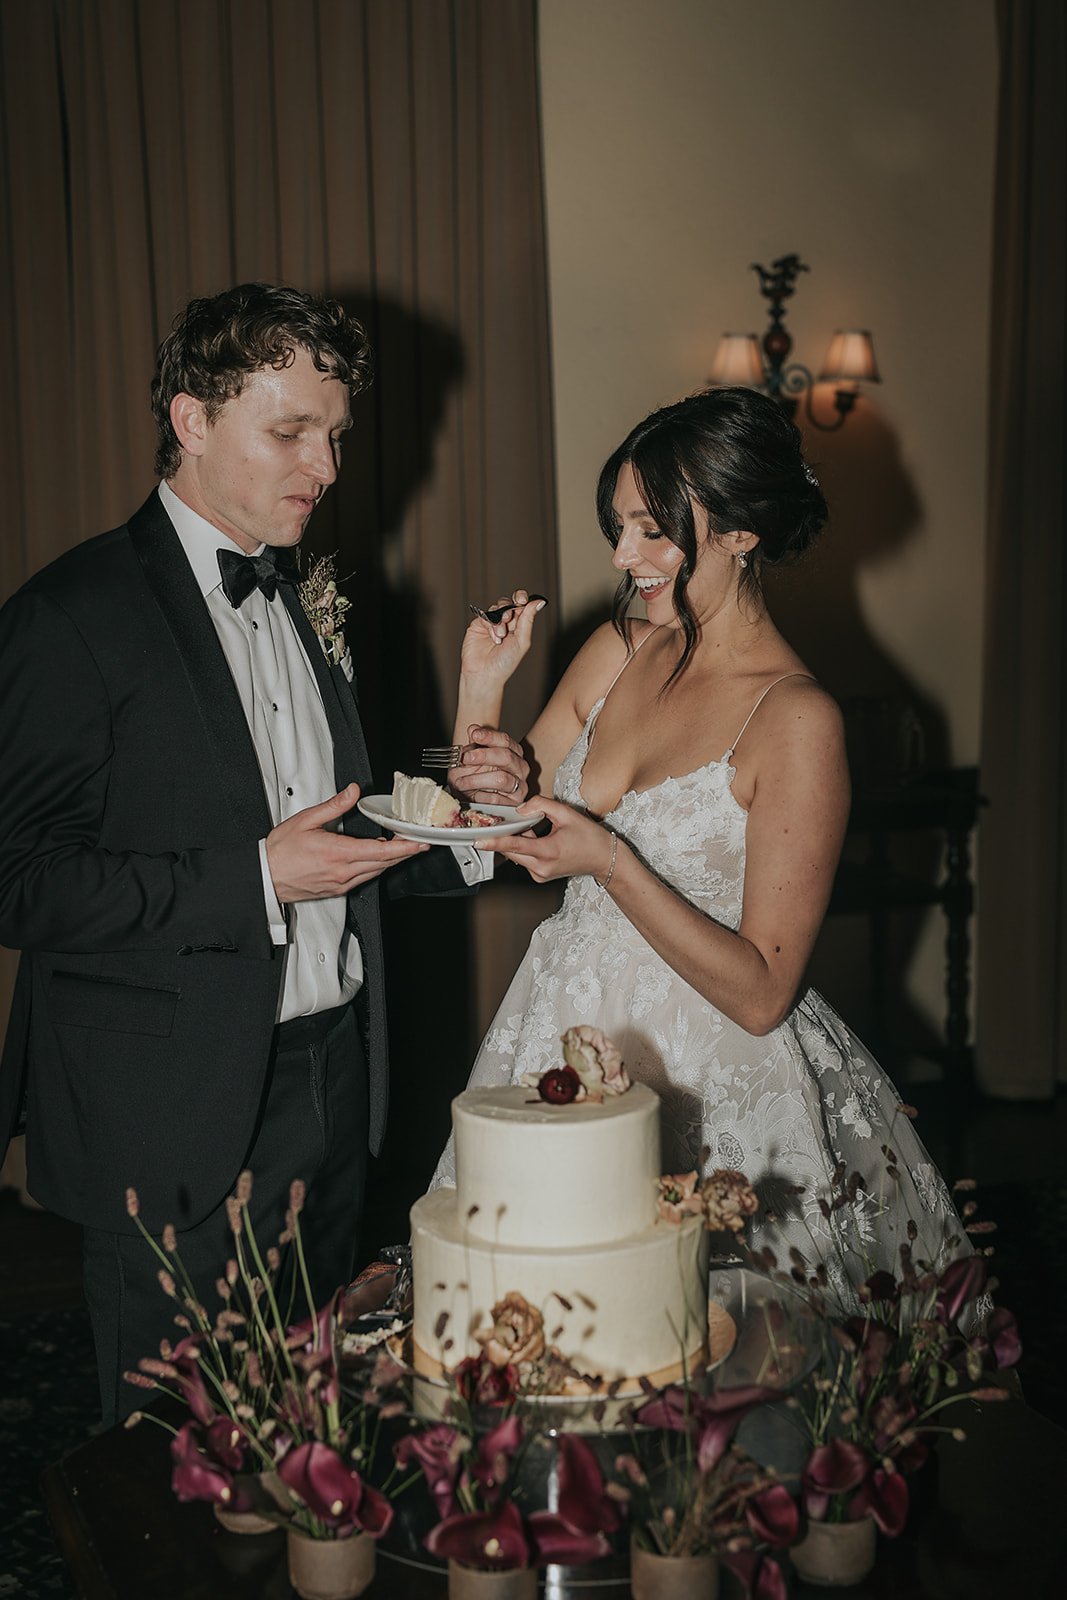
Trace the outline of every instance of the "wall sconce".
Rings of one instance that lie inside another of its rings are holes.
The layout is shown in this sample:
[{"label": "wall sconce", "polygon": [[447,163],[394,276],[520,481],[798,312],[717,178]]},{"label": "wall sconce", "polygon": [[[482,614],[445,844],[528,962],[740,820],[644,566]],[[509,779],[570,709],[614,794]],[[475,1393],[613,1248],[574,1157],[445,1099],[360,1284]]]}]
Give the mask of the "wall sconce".
[{"label": "wall sconce", "polygon": [[[752,268],[759,275],[761,293],[770,303],[770,324],[760,342],[755,334],[726,333],[720,339],[708,382],[717,385],[740,385],[763,389],[793,416],[799,395],[803,394],[808,422],[826,432],[839,428],[855,405],[859,382],[880,382],[870,333],[865,330],[839,330],[834,333],[817,380],[802,363],[788,361],[793,342],[783,323],[786,302],[794,293],[797,274],[810,269],[794,254],[777,259],[769,270],[756,263]],[[820,422],[812,410],[812,393],[815,382],[834,382],[834,404],[837,416],[834,422]]]}]

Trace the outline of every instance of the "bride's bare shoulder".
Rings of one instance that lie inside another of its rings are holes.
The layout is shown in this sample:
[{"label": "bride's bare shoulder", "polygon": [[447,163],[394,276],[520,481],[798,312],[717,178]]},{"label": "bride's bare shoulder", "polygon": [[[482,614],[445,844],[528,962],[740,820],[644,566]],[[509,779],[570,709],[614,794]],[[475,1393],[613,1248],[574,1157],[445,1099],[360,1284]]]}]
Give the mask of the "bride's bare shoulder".
[{"label": "bride's bare shoulder", "polygon": [[628,636],[624,639],[611,622],[603,623],[586,640],[572,660],[564,677],[577,708],[584,706],[586,714],[599,696],[605,693],[612,680],[625,664],[630,653],[636,648],[650,628],[648,623],[641,621],[628,624]]}]

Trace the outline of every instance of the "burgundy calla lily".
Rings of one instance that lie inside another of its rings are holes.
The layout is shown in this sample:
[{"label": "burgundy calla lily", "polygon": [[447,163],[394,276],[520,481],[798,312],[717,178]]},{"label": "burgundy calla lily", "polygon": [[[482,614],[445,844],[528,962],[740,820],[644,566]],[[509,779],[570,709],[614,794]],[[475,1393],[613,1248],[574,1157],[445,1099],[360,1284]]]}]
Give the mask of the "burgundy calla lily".
[{"label": "burgundy calla lily", "polygon": [[963,1309],[983,1292],[987,1278],[987,1269],[984,1257],[973,1254],[951,1262],[940,1276],[937,1293],[937,1313],[940,1319],[950,1325],[955,1324]]},{"label": "burgundy calla lily", "polygon": [[245,1466],[247,1451],[247,1441],[243,1430],[228,1417],[220,1416],[206,1428],[205,1441],[208,1453],[220,1465],[231,1472],[238,1472]]},{"label": "burgundy calla lily", "polygon": [[177,1377],[173,1379],[180,1391],[186,1404],[197,1421],[206,1427],[216,1419],[219,1411],[209,1398],[199,1360],[200,1342],[195,1336],[189,1335],[182,1339],[169,1358],[169,1365],[176,1369]]},{"label": "burgundy calla lily", "polygon": [[603,1476],[594,1452],[586,1441],[573,1434],[559,1434],[558,1441],[559,1485],[557,1512],[537,1512],[530,1516],[528,1525],[536,1545],[538,1564],[554,1563],[575,1565],[599,1559],[609,1554],[611,1548],[607,1535],[618,1527],[620,1519],[617,1503],[605,1493]]},{"label": "burgundy calla lily", "polygon": [[536,1548],[536,1561],[538,1565],[553,1563],[568,1565],[579,1565],[610,1555],[611,1546],[604,1533],[595,1531],[585,1532],[574,1529],[559,1513],[537,1512],[529,1516],[527,1526]]},{"label": "burgundy calla lily", "polygon": [[445,1423],[405,1436],[394,1447],[395,1458],[400,1465],[407,1466],[413,1458],[421,1468],[440,1517],[444,1520],[456,1512],[455,1488],[459,1470],[459,1462],[468,1441],[454,1428]]},{"label": "burgundy calla lily", "polygon": [[317,1371],[321,1376],[316,1393],[319,1403],[327,1407],[339,1399],[340,1385],[335,1345],[338,1308],[341,1293],[339,1289],[314,1316],[288,1329],[286,1341],[294,1356],[294,1362],[306,1378]]},{"label": "burgundy calla lily", "polygon": [[732,1551],[724,1548],[720,1553],[720,1560],[739,1579],[748,1600],[787,1600],[788,1592],[781,1568],[773,1558],[751,1550]]},{"label": "burgundy calla lily", "polygon": [[183,1502],[202,1500],[222,1505],[234,1510],[249,1509],[250,1502],[242,1491],[235,1489],[231,1475],[225,1468],[202,1451],[195,1423],[187,1422],[172,1440],[170,1448],[172,1463],[172,1488],[178,1499]]},{"label": "burgundy calla lily", "polygon": [[699,1470],[703,1473],[712,1471],[725,1452],[744,1417],[756,1406],[781,1399],[780,1391],[762,1386],[749,1385],[715,1391],[711,1396],[699,1398],[695,1407],[697,1426],[697,1462]]},{"label": "burgundy calla lily", "polygon": [[745,1506],[745,1518],[756,1540],[774,1547],[784,1547],[795,1541],[799,1530],[799,1513],[796,1501],[783,1484],[775,1484],[750,1499]]},{"label": "burgundy calla lily", "polygon": [[681,1432],[686,1431],[693,1423],[693,1399],[681,1385],[670,1385],[635,1411],[634,1420],[643,1426]]},{"label": "burgundy calla lily", "polygon": [[848,1514],[849,1520],[857,1520],[866,1514],[871,1516],[883,1534],[892,1537],[899,1535],[906,1523],[909,1500],[908,1484],[902,1474],[896,1471],[888,1472],[880,1467],[872,1472],[849,1503]]},{"label": "burgundy calla lily", "polygon": [[997,1369],[1005,1369],[1016,1365],[1022,1355],[1022,1347],[1015,1316],[1007,1309],[999,1306],[989,1317],[984,1334],[984,1340],[991,1352]]},{"label": "burgundy calla lily", "polygon": [[469,1479],[478,1485],[489,1505],[493,1506],[506,1486],[509,1463],[521,1445],[524,1427],[520,1418],[514,1413],[478,1441],[476,1456],[470,1468]]},{"label": "burgundy calla lily", "polygon": [[384,1496],[363,1481],[355,1469],[344,1462],[332,1448],[319,1442],[310,1442],[299,1446],[284,1456],[277,1468],[279,1478],[303,1503],[315,1518],[336,1531],[356,1529],[377,1538],[388,1529],[393,1517],[393,1510]]},{"label": "burgundy calla lily", "polygon": [[823,1520],[831,1497],[857,1489],[866,1477],[870,1467],[869,1458],[863,1449],[851,1441],[837,1438],[813,1450],[803,1471],[801,1480],[805,1507],[809,1515],[816,1520]]},{"label": "burgundy calla lily", "polygon": [[463,1565],[489,1570],[512,1570],[530,1565],[532,1553],[519,1511],[510,1500],[492,1512],[461,1514],[446,1519],[431,1530],[424,1540],[427,1549],[441,1560],[454,1560]]},{"label": "burgundy calla lily", "polygon": [[620,1516],[617,1504],[605,1491],[603,1475],[593,1450],[585,1440],[575,1434],[563,1433],[558,1436],[559,1483],[558,1511],[565,1523],[576,1532],[589,1534],[613,1532],[619,1525]]}]

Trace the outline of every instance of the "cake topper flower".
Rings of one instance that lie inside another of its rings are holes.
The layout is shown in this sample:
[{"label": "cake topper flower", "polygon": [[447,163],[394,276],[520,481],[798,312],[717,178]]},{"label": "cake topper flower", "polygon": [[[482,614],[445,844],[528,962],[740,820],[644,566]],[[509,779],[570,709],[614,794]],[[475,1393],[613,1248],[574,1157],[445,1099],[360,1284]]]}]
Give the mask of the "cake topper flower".
[{"label": "cake topper flower", "polygon": [[576,1025],[561,1035],[565,1063],[542,1074],[527,1074],[521,1081],[525,1087],[536,1088],[541,1099],[549,1104],[602,1103],[606,1097],[618,1095],[632,1087],[620,1052],[601,1030],[587,1025]]},{"label": "cake topper flower", "polygon": [[611,1040],[599,1029],[583,1024],[568,1029],[561,1037],[565,1062],[579,1075],[585,1092],[585,1097],[594,1100],[601,1100],[607,1095],[621,1094],[630,1088],[630,1082],[620,1052]]}]

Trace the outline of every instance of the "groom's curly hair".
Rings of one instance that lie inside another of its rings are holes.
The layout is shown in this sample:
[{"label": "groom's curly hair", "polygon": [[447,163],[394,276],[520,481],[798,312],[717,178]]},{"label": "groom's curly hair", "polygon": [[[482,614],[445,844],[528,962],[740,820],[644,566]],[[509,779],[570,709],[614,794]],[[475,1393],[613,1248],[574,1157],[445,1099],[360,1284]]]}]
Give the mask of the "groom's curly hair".
[{"label": "groom's curly hair", "polygon": [[250,374],[268,365],[280,370],[292,364],[298,348],[306,350],[319,371],[344,383],[353,397],[371,383],[373,372],[372,354],[362,325],[334,299],[314,296],[289,287],[249,282],[208,297],[194,299],[176,316],[170,333],[160,346],[151,387],[152,408],[159,434],[154,466],[161,478],[171,478],[181,464],[182,449],[170,421],[169,405],[176,394],[187,393],[204,402],[209,422],[214,420],[226,402],[239,396]]}]

